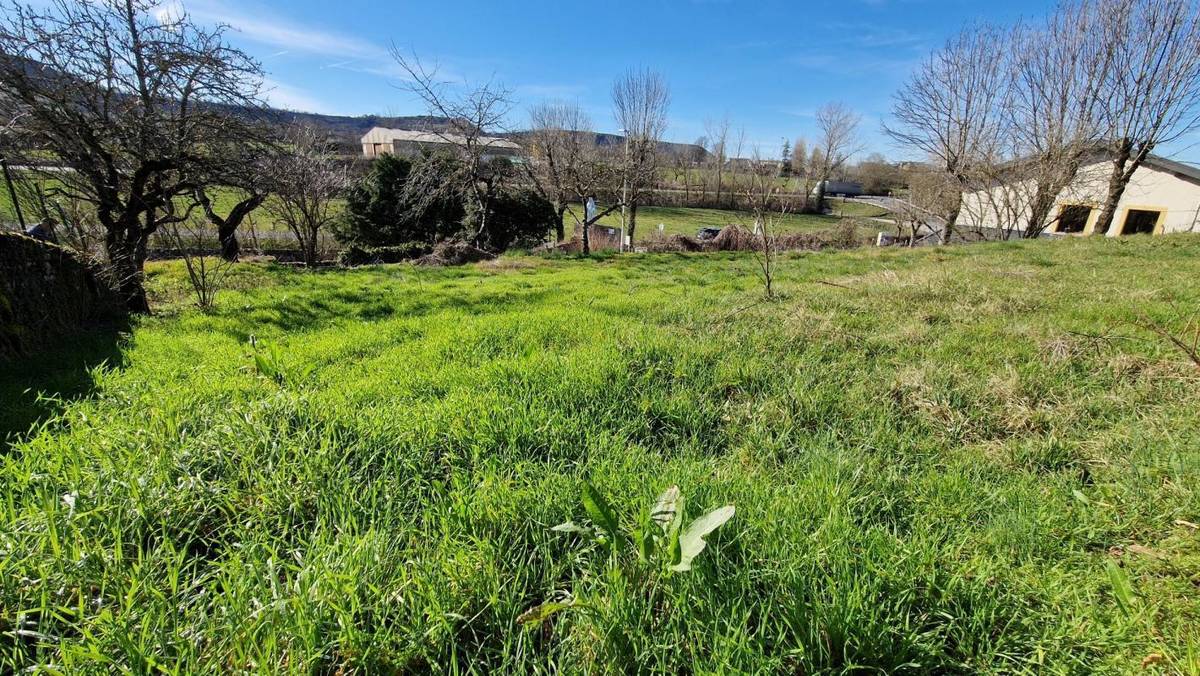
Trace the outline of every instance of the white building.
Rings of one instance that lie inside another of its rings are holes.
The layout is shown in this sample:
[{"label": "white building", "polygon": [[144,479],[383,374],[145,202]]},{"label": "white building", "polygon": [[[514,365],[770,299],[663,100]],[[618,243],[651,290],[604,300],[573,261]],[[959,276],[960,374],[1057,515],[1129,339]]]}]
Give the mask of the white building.
[{"label": "white building", "polygon": [[[398,156],[411,157],[417,156],[424,150],[448,149],[451,145],[465,143],[465,137],[448,133],[437,133],[374,127],[361,138],[364,157],[373,158],[383,154],[394,154]],[[480,137],[479,142],[487,147],[483,158],[504,157],[514,158],[520,155],[521,147],[512,141],[494,137]]]},{"label": "white building", "polygon": [[[1118,205],[1111,225],[1106,234],[1110,236],[1200,231],[1200,168],[1151,155],[1134,173]],[[1047,232],[1088,235],[1093,233],[1102,207],[1112,169],[1112,163],[1101,155],[1091,160],[1079,171],[1075,181],[1058,195],[1050,214],[1053,221]],[[1023,230],[1029,213],[1028,204],[1033,182],[1028,181],[1010,185],[1004,185],[963,195],[960,214],[956,222],[959,226]]]}]

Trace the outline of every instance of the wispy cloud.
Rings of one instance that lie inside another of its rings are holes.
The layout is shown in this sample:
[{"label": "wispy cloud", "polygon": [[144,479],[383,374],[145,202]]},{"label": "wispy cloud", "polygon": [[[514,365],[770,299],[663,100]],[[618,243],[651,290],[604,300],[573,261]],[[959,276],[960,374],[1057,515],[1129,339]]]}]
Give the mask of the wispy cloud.
[{"label": "wispy cloud", "polygon": [[828,50],[806,51],[788,57],[787,62],[794,66],[821,74],[843,77],[858,77],[866,75],[887,75],[893,77],[904,77],[920,60],[920,56],[914,53],[899,55],[878,56],[859,52],[837,52]]},{"label": "wispy cloud", "polygon": [[876,23],[867,23],[835,20],[822,23],[825,34],[830,37],[830,44],[850,46],[869,49],[878,48],[911,48],[924,50],[931,39],[928,34],[910,30],[896,26],[882,26]]},{"label": "wispy cloud", "polygon": [[[192,18],[203,23],[227,25],[238,38],[279,50],[264,58],[273,59],[288,55],[306,55],[332,58],[332,62],[319,66],[323,69],[336,69],[368,74],[396,81],[407,80],[411,77],[397,64],[390,47],[359,37],[294,22],[283,13],[272,9],[245,3],[234,6],[226,0],[165,0],[156,11],[164,17],[180,15],[185,9]],[[436,70],[438,79],[450,82],[461,82],[464,78],[453,70],[439,65]]]},{"label": "wispy cloud", "polygon": [[[220,0],[186,0],[183,5],[191,16],[202,22],[226,24],[247,40],[293,52],[361,59],[387,59],[387,50],[381,46],[360,38],[318,28],[293,23],[281,15],[264,9],[249,9],[244,3],[235,7]],[[178,4],[179,0],[172,0],[164,6]]]}]

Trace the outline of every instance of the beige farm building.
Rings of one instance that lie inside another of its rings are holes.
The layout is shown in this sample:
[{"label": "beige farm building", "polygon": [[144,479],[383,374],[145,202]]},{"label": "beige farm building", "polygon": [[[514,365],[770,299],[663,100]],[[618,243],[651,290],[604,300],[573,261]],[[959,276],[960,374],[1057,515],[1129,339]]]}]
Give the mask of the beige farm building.
[{"label": "beige farm building", "polygon": [[[1151,155],[1135,172],[1116,210],[1108,235],[1159,234],[1200,230],[1200,169]],[[1092,234],[1100,212],[1112,166],[1107,159],[1097,156],[1081,169],[1075,181],[1058,196],[1051,212],[1054,222],[1047,232],[1065,234]],[[1029,183],[1001,186],[964,195],[957,225],[1004,229],[1006,224],[1023,223],[1028,211],[1020,205],[1027,202],[1020,194],[1029,192]]]},{"label": "beige farm building", "polygon": [[[449,148],[452,144],[465,144],[465,137],[447,133],[435,133],[374,127],[361,138],[364,157],[373,158],[383,154],[394,154],[398,156],[411,157],[416,156],[426,150],[433,151]],[[481,137],[480,142],[486,146],[485,159],[496,157],[516,157],[520,155],[521,147],[512,141],[493,137]]]}]

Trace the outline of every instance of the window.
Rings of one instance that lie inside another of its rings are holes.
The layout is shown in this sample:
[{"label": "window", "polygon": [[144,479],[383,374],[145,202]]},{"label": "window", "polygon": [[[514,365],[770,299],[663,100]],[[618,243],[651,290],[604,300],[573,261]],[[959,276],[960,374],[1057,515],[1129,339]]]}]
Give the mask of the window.
[{"label": "window", "polygon": [[1162,213],[1161,211],[1137,209],[1129,209],[1126,214],[1122,234],[1126,235],[1141,234],[1154,234],[1160,217]]},{"label": "window", "polygon": [[1084,205],[1065,205],[1061,207],[1059,214],[1058,226],[1055,232],[1064,233],[1083,233],[1090,217],[1092,209]]}]

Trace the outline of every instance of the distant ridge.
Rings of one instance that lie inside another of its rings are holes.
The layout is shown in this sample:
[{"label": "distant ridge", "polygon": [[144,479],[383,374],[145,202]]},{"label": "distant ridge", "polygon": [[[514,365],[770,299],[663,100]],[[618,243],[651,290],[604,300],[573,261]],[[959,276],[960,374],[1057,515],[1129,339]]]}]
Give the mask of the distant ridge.
[{"label": "distant ridge", "polygon": [[449,122],[447,118],[431,116],[390,116],[372,115],[354,116],[332,115],[275,109],[270,110],[271,117],[286,123],[301,123],[327,130],[330,134],[340,137],[352,138],[355,142],[374,126],[407,130],[427,130],[445,128]]},{"label": "distant ridge", "polygon": [[[353,116],[329,115],[297,111],[271,109],[268,116],[285,123],[302,123],[324,129],[346,147],[357,147],[359,138],[374,127],[416,131],[435,131],[445,129],[449,123],[448,118],[433,116],[387,116],[375,115]],[[664,153],[702,159],[708,154],[699,145],[667,142],[662,141],[659,148]],[[617,146],[625,139],[619,135],[598,132],[589,134],[597,146]],[[528,135],[529,131],[517,131],[498,135],[520,141]]]}]

